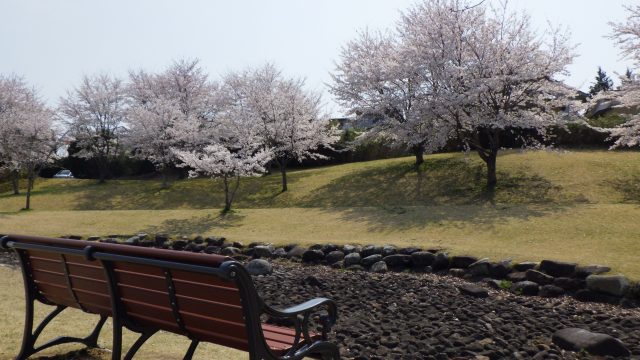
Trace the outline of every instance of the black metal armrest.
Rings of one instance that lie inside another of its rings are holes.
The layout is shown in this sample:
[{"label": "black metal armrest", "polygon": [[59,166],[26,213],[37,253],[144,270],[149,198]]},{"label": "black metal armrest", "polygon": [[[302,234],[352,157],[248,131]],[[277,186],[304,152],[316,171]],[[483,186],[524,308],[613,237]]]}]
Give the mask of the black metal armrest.
[{"label": "black metal armrest", "polygon": [[294,317],[298,315],[303,315],[308,312],[315,310],[320,307],[326,305],[329,312],[335,314],[337,308],[335,303],[333,300],[325,298],[316,298],[300,304],[283,309],[278,309],[272,308],[268,306],[265,307],[265,313],[271,316],[282,318],[289,318]]}]

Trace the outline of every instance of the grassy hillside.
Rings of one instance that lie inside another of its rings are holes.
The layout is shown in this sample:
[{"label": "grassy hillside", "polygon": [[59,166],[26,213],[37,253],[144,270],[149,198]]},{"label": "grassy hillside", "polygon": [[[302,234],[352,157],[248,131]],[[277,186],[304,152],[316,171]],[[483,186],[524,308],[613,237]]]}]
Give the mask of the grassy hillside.
[{"label": "grassy hillside", "polygon": [[169,190],[161,190],[157,181],[112,181],[100,186],[91,180],[40,180],[36,185],[33,201],[34,212],[19,212],[25,199],[7,194],[0,195],[0,232],[15,232],[58,236],[67,233],[85,235],[166,231],[173,234],[217,234],[245,242],[256,241],[311,243],[332,241],[338,243],[391,243],[401,245],[440,246],[457,253],[467,253],[495,258],[533,259],[552,258],[613,265],[615,269],[640,279],[640,266],[636,260],[640,252],[640,161],[640,152],[581,151],[577,152],[506,152],[498,158],[499,184],[494,194],[484,190],[484,167],[475,155],[447,154],[428,156],[420,175],[413,170],[411,157],[343,165],[290,172],[290,192],[279,194],[279,174],[243,180],[233,214],[223,218],[217,214],[223,202],[220,184],[207,178],[175,182]]}]

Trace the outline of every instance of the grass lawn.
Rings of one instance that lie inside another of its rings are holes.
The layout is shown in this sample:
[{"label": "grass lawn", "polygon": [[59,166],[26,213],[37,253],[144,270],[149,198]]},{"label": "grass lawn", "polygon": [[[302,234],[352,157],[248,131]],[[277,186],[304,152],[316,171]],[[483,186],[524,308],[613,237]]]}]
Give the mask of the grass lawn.
[{"label": "grass lawn", "polygon": [[[24,319],[24,305],[23,282],[19,269],[12,269],[0,266],[0,333],[0,359],[12,359],[18,352],[21,343]],[[98,317],[85,314],[79,310],[73,309],[67,309],[46,328],[40,339],[45,341],[60,335],[67,335],[83,337],[90,333]],[[188,347],[190,342],[186,338],[168,333],[158,333],[147,342],[136,355],[136,359],[181,359]],[[193,359],[223,359],[232,360],[249,358],[247,354],[236,350],[202,343],[199,347]],[[84,345],[76,344],[67,344],[48,349],[37,355],[49,359],[63,360],[71,357],[66,355],[75,350],[82,349]],[[111,320],[107,320],[99,339],[99,347],[111,349]],[[106,360],[111,359],[111,353],[107,351],[94,351],[80,358]],[[136,334],[124,330],[123,348],[127,349],[136,340]],[[36,304],[37,323],[54,307]]]},{"label": "grass lawn", "polygon": [[0,233],[18,233],[54,236],[73,233],[85,236],[96,235],[167,232],[176,235],[220,235],[243,242],[266,241],[279,244],[320,242],[411,245],[444,247],[455,253],[464,253],[496,259],[535,260],[549,258],[609,265],[635,279],[640,279],[640,186],[640,152],[579,151],[561,152],[537,151],[525,152],[509,151],[498,158],[498,187],[493,194],[484,190],[484,167],[475,154],[443,154],[428,156],[420,175],[412,169],[412,158],[392,159],[319,168],[290,172],[288,193],[279,193],[279,174],[243,180],[233,213],[224,217],[217,215],[223,201],[220,183],[206,179],[185,180],[174,183],[170,189],[162,190],[158,181],[111,181],[103,185],[87,180],[38,180],[32,202],[35,211],[21,212],[24,196],[0,195]]}]

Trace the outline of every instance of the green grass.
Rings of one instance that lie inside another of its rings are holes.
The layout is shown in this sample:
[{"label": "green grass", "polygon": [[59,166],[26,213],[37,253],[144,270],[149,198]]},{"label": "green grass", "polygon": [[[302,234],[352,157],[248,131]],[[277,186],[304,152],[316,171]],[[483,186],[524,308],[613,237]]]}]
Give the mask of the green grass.
[{"label": "green grass", "polygon": [[267,241],[279,244],[328,242],[365,244],[370,243],[445,247],[455,253],[466,253],[498,259],[510,257],[516,260],[538,260],[546,258],[605,264],[636,279],[640,279],[640,264],[636,260],[640,250],[640,152],[580,151],[560,152],[538,151],[527,152],[509,151],[498,158],[498,187],[491,194],[484,189],[484,166],[475,154],[444,154],[428,156],[420,174],[413,170],[411,157],[350,164],[289,172],[289,192],[280,193],[280,174],[243,180],[233,213],[225,217],[218,216],[223,200],[220,184],[207,178],[175,182],[169,190],[161,190],[159,181],[111,181],[103,185],[87,180],[38,180],[32,201],[35,211],[21,212],[24,196],[0,195],[0,231],[55,236],[72,233],[85,236],[145,232],[168,232],[175,235],[220,235],[247,243],[253,241]]},{"label": "green grass", "polygon": [[[20,270],[0,266],[0,323],[0,359],[12,359],[18,353],[22,337],[25,307],[22,280]],[[89,315],[75,309],[67,309],[47,327],[41,336],[41,340],[48,340],[61,335],[66,335],[83,337],[90,333],[98,318],[94,315]],[[144,345],[136,356],[136,359],[152,359],[156,360],[181,359],[189,345],[189,340],[184,337],[162,332],[155,335]],[[111,359],[111,353],[103,350],[91,352],[82,356],[74,357],[74,351],[82,349],[82,345],[68,344],[48,349],[37,355],[52,360],[61,360],[73,358],[91,360],[106,360]],[[201,344],[193,359],[226,359],[231,360],[248,359],[248,355],[243,352],[210,344]],[[111,320],[107,320],[99,339],[99,347],[111,349]],[[36,325],[54,307],[36,304]],[[128,349],[136,339],[137,334],[124,330],[123,348]]]}]

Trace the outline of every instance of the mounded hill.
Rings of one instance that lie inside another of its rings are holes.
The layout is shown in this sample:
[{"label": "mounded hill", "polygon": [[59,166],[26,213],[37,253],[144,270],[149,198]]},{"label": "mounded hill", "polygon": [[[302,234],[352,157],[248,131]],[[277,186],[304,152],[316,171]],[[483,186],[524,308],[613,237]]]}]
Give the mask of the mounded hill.
[{"label": "mounded hill", "polygon": [[516,260],[551,258],[609,265],[635,278],[640,278],[640,220],[640,152],[579,151],[508,151],[498,158],[498,186],[494,193],[487,193],[484,187],[484,166],[475,154],[443,154],[428,156],[420,174],[412,168],[412,158],[401,158],[293,171],[289,175],[289,192],[280,194],[279,174],[243,180],[234,206],[236,210],[223,218],[218,214],[223,202],[220,183],[206,179],[176,181],[169,190],[161,190],[159,180],[117,180],[101,185],[92,180],[70,180],[42,179],[37,182],[32,201],[33,211],[20,212],[25,197],[6,194],[0,195],[0,231],[55,236],[72,233],[86,236],[146,232],[167,232],[177,235],[220,235],[244,242],[263,241],[278,243],[386,243],[446,248],[456,253],[465,253],[497,259],[510,257]]}]

